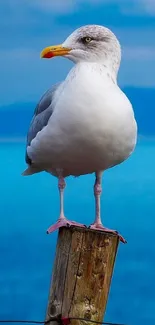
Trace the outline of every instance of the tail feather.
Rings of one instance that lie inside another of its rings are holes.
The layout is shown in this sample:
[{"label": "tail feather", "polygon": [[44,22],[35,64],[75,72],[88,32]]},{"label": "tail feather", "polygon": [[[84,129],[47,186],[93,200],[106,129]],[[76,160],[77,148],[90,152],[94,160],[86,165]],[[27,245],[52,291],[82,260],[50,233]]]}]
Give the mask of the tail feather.
[{"label": "tail feather", "polygon": [[22,176],[28,176],[33,174],[38,173],[42,171],[43,170],[39,168],[34,166],[29,166],[24,172],[23,170]]}]

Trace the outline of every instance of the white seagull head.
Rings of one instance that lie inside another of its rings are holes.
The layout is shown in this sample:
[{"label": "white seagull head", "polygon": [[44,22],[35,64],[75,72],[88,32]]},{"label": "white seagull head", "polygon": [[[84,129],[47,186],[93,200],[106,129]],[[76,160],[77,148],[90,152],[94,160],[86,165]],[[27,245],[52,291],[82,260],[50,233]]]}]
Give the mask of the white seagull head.
[{"label": "white seagull head", "polygon": [[118,40],[112,31],[107,28],[103,26],[97,25],[87,25],[81,27],[77,29],[60,45],[50,46],[45,48],[41,53],[41,58],[51,58],[57,56],[62,56],[66,57],[76,63],[83,62],[93,62],[110,65],[116,72],[118,69],[120,64],[121,56],[121,49],[120,44]]}]

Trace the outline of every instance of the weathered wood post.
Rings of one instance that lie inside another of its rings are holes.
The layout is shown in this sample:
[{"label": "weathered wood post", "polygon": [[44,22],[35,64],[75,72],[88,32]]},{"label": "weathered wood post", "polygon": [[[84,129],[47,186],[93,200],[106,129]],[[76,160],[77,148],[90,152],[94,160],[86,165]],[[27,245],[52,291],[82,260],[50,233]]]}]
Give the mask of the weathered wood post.
[{"label": "weathered wood post", "polygon": [[[64,317],[77,317],[89,319],[97,321],[103,321],[110,285],[119,239],[117,235],[86,229],[74,227],[75,228],[60,228],[57,245],[56,257],[54,266],[49,298],[46,320],[48,320],[52,317],[56,317],[61,314]],[[86,324],[86,322],[75,320],[71,320],[71,324],[74,325]],[[49,325],[58,325],[57,321],[51,321]]]}]

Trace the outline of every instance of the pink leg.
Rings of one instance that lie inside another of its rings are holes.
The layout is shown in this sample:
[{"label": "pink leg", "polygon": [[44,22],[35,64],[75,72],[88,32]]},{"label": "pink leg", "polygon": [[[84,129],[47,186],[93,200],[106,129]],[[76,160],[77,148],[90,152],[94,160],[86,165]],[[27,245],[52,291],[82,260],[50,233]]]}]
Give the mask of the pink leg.
[{"label": "pink leg", "polygon": [[100,199],[102,191],[101,182],[102,176],[102,172],[97,172],[96,175],[96,179],[94,187],[95,203],[96,215],[94,223],[89,227],[92,229],[99,230],[110,233],[117,234],[122,242],[125,243],[126,243],[126,241],[117,231],[109,229],[103,226],[102,222],[101,221],[101,216]]},{"label": "pink leg", "polygon": [[65,181],[63,177],[59,177],[58,185],[60,197],[60,215],[56,223],[48,228],[47,232],[48,234],[53,232],[61,227],[74,226],[85,227],[85,226],[79,223],[72,221],[67,220],[65,216],[64,215],[64,190],[66,186],[66,185]]}]

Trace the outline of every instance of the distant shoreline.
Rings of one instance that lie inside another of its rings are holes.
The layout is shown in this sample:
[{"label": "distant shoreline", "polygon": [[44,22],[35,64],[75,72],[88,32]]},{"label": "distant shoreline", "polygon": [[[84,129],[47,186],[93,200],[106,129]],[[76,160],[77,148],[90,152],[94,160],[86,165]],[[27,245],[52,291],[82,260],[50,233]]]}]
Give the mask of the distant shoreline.
[{"label": "distant shoreline", "polygon": [[7,137],[9,138],[5,137],[0,137],[0,143],[26,143],[26,137]]}]

